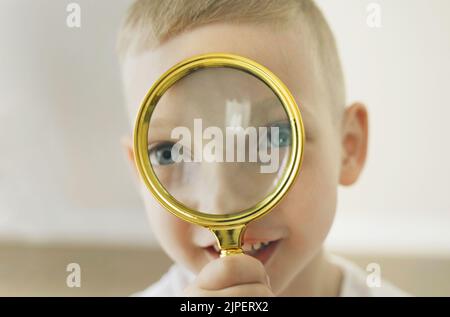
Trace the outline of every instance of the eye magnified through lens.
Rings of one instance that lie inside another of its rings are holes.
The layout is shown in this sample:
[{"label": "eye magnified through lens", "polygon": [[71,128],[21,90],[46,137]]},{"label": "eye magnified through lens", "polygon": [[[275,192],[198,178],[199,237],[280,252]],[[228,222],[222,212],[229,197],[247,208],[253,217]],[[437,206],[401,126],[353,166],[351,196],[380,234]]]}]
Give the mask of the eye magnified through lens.
[{"label": "eye magnified through lens", "polygon": [[303,154],[304,132],[300,111],[293,97],[283,83],[267,69],[253,61],[240,56],[225,54],[209,54],[195,57],[177,64],[164,74],[151,88],[141,106],[135,126],[134,143],[136,162],[140,173],[149,190],[166,209],[185,220],[208,228],[215,234],[222,256],[242,253],[241,244],[246,225],[252,220],[259,218],[272,209],[287,192],[299,172]]}]

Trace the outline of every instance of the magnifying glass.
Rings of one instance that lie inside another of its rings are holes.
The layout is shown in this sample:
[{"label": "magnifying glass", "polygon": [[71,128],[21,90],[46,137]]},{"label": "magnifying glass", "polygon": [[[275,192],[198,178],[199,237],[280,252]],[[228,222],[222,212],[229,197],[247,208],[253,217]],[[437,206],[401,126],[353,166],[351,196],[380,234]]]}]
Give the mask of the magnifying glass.
[{"label": "magnifying glass", "polygon": [[149,90],[142,103],[136,121],[134,133],[134,149],[136,165],[144,182],[157,201],[170,212],[186,221],[208,228],[216,237],[221,256],[225,256],[242,253],[242,241],[246,227],[250,221],[260,218],[274,208],[286,194],[298,175],[302,161],[305,135],[300,111],[293,97],[281,80],[265,67],[250,59],[230,54],[207,54],[193,57],[176,64],[160,77]]}]

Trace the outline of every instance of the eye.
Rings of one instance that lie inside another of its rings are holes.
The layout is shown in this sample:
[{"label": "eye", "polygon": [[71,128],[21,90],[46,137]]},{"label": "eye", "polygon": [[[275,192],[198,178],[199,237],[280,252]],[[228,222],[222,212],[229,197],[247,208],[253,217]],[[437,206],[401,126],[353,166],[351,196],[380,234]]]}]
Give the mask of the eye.
[{"label": "eye", "polygon": [[174,145],[172,142],[163,142],[158,144],[149,146],[148,153],[150,160],[150,162],[154,165],[166,165],[175,164],[174,159],[172,156],[172,149]]},{"label": "eye", "polygon": [[[276,147],[286,147],[291,145],[291,128],[289,124],[290,123],[280,123],[272,124],[268,130],[268,140],[270,141],[270,145]],[[278,138],[276,138],[276,133],[274,136],[272,133],[272,128],[278,128]]]}]

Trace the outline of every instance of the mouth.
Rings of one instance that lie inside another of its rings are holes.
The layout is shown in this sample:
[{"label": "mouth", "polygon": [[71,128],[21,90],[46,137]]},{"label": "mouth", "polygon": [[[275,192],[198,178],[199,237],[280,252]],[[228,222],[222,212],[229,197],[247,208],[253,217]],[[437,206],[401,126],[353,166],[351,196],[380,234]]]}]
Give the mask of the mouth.
[{"label": "mouth", "polygon": [[[242,245],[242,249],[244,253],[253,257],[260,261],[264,264],[268,262],[268,261],[272,256],[278,245],[281,239],[277,239],[279,240],[251,242],[253,243],[246,242]],[[218,258],[220,255],[220,250],[217,244],[215,244],[204,248],[207,253],[214,259]]]}]

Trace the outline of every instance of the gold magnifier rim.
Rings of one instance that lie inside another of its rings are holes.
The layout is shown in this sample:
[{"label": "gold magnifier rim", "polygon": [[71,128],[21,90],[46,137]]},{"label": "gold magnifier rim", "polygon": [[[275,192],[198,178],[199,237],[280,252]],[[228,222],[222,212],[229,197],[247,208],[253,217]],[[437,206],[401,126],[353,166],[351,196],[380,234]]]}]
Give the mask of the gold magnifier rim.
[{"label": "gold magnifier rim", "polygon": [[[252,60],[238,55],[221,53],[214,53],[194,56],[175,65],[163,74],[152,86],[142,101],[137,117],[134,132],[134,153],[136,166],[146,186],[159,203],[169,211],[175,215],[186,221],[206,227],[225,228],[245,224],[266,214],[284,197],[298,176],[302,162],[305,139],[304,127],[300,110],[293,96],[281,80],[267,68]],[[148,133],[151,116],[161,97],[173,84],[193,72],[204,68],[219,68],[221,67],[232,68],[249,73],[266,84],[275,94],[279,99],[287,114],[291,125],[291,152],[286,167],[281,179],[275,189],[264,199],[252,207],[233,214],[208,214],[191,209],[177,200],[162,186],[151,165],[148,155]]]}]

